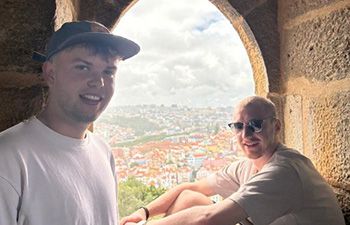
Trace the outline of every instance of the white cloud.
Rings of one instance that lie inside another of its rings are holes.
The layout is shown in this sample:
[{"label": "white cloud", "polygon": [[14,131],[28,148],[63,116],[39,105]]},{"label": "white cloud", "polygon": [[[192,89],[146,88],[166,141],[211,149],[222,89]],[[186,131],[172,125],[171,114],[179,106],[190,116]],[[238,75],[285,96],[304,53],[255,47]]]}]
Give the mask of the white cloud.
[{"label": "white cloud", "polygon": [[252,73],[247,55],[238,35],[226,18],[208,0],[191,0],[190,4],[188,0],[139,0],[126,14],[116,27],[115,33],[136,41],[141,47],[141,52],[137,56],[122,63],[118,71],[117,90],[112,104],[122,105],[137,104],[190,104],[194,106],[217,106],[230,105],[238,99],[254,93],[254,86]]}]

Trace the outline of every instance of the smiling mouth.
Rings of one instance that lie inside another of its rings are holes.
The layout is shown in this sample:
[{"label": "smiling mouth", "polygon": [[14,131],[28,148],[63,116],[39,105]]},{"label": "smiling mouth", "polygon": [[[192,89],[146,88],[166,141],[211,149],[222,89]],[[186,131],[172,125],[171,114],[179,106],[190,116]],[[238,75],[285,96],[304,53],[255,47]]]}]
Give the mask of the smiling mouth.
[{"label": "smiling mouth", "polygon": [[251,143],[243,143],[244,146],[250,147],[254,147],[258,145],[258,142],[253,142]]},{"label": "smiling mouth", "polygon": [[96,105],[97,104],[103,100],[103,97],[99,96],[100,95],[90,94],[84,94],[80,95],[81,100],[86,104],[92,105]]}]

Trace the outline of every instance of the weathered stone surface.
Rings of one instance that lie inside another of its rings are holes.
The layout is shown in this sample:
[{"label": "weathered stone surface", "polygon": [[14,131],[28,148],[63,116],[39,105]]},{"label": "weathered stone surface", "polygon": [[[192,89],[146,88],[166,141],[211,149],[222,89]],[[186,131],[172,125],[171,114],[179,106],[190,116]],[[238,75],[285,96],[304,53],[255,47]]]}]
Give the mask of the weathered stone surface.
[{"label": "weathered stone surface", "polygon": [[39,85],[25,88],[0,88],[1,101],[0,120],[0,131],[2,131],[26,119],[27,119],[41,111],[42,107],[46,95],[47,89]]},{"label": "weathered stone surface", "polygon": [[332,13],[324,17],[319,17],[301,24],[290,30],[284,30],[282,42],[282,58],[281,69],[286,79],[296,78],[302,76],[311,81],[329,81],[338,80],[350,77],[350,27],[350,7]]},{"label": "weathered stone surface", "polygon": [[284,140],[284,129],[285,131],[284,124],[284,103],[284,97],[276,93],[268,93],[268,95],[263,97],[266,97],[272,101],[275,104],[276,108],[277,118],[280,120],[282,125],[281,132],[279,132],[279,137],[278,135],[279,140]]},{"label": "weathered stone surface", "polygon": [[253,32],[260,49],[263,56],[267,72],[269,84],[269,92],[279,92],[281,87],[280,82],[280,43],[277,22],[277,2],[274,0],[269,0],[261,4],[245,16],[245,20]]},{"label": "weathered stone surface", "polygon": [[79,6],[78,20],[95,20],[101,23],[110,28],[113,26],[125,9],[129,7],[129,5],[137,1],[133,0],[117,0],[113,1],[109,0],[85,0],[79,2],[80,8]]},{"label": "weathered stone surface", "polygon": [[20,89],[22,88],[40,85],[42,86],[46,86],[46,84],[42,76],[37,74],[33,74],[25,73],[27,74],[13,72],[11,71],[7,71],[3,72],[0,72],[0,82],[1,86],[0,88],[6,88],[4,89],[12,88],[16,88]]},{"label": "weathered stone surface", "polygon": [[350,222],[350,163],[350,131],[350,121],[349,117],[350,113],[350,91],[345,91],[331,96],[314,98],[309,99],[309,105],[302,104],[309,109],[303,111],[306,112],[305,119],[304,136],[305,146],[309,146],[312,148],[307,151],[309,156],[313,161],[316,167],[331,185],[337,189],[337,197],[341,205],[346,218]]},{"label": "weathered stone surface", "polygon": [[322,97],[310,99],[310,104],[308,110],[307,120],[312,121],[312,126],[307,127],[308,132],[304,135],[311,135],[311,156],[321,174],[335,186],[341,187],[350,191],[350,162],[350,136],[350,121],[349,117],[350,113],[350,92],[346,91],[327,97]]},{"label": "weathered stone surface", "polygon": [[288,20],[294,19],[296,17],[304,14],[311,11],[312,10],[318,9],[328,5],[334,4],[334,3],[342,1],[343,0],[301,0],[287,1],[281,0],[283,1],[279,1],[279,9],[281,17],[280,17],[283,22],[281,23],[283,23]]},{"label": "weathered stone surface", "polygon": [[42,77],[38,75],[34,74],[25,74],[8,71],[4,72],[0,72],[0,103],[1,107],[0,114],[0,131],[5,130],[5,129],[26,119],[40,111],[43,101],[46,97],[47,93],[47,87]]},{"label": "weathered stone surface", "polygon": [[12,71],[21,72],[40,73],[40,65],[33,62],[31,58],[33,50],[43,50],[48,36],[52,31],[53,26],[50,25],[55,12],[55,7],[54,2],[43,0],[30,0],[26,1],[20,0],[1,0],[0,15],[0,21],[2,21],[0,36],[0,71]]},{"label": "weathered stone surface", "polygon": [[248,0],[244,1],[238,0],[229,0],[229,3],[243,16],[245,15],[261,4],[265,2],[267,0]]},{"label": "weathered stone surface", "polygon": [[334,188],[336,196],[340,204],[341,205],[343,206],[342,209],[346,223],[348,225],[350,224],[350,191],[346,191],[342,189],[338,188]]},{"label": "weathered stone surface", "polygon": [[77,0],[59,0],[61,1],[56,1],[56,10],[54,24],[54,29],[56,30],[60,28],[65,22],[76,21],[78,17],[78,11],[79,1]]},{"label": "weathered stone surface", "polygon": [[291,147],[303,153],[304,149],[303,148],[303,128],[302,105],[302,97],[298,95],[288,95],[290,96],[286,96],[285,100],[284,111],[284,132],[285,130],[284,140],[285,144],[289,147]]}]

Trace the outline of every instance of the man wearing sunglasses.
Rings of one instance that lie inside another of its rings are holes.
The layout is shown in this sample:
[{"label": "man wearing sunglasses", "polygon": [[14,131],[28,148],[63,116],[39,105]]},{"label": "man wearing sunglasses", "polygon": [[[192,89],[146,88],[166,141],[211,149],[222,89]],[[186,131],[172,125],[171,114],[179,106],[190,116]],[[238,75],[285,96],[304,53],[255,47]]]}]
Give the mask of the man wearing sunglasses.
[{"label": "man wearing sunglasses", "polygon": [[[279,142],[278,137],[281,127],[280,121],[277,119],[275,106],[269,99],[253,96],[241,101],[235,108],[233,116],[233,122],[229,124],[237,141],[238,146],[245,154],[247,158],[235,162],[216,173],[208,177],[193,183],[184,183],[173,188],[146,206],[141,208],[129,216],[122,219],[121,225],[143,224],[154,225],[229,225],[238,223],[243,224],[270,225],[309,225],[313,224],[322,225],[346,225],[333,191],[313,166],[311,161],[297,151],[286,147]],[[208,197],[216,194],[222,195],[224,200],[214,204]],[[147,222],[148,218],[160,214],[165,214],[165,218]]]}]

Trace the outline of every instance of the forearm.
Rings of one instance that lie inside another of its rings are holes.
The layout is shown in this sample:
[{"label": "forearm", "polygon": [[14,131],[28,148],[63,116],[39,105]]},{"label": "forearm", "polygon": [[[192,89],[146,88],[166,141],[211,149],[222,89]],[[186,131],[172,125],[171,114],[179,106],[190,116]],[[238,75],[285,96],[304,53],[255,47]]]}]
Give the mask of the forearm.
[{"label": "forearm", "polygon": [[174,214],[162,218],[158,220],[153,220],[148,222],[147,225],[180,225],[178,224],[185,225],[207,225],[207,223],[204,223],[206,216],[205,210],[206,211],[207,210],[206,206],[197,206],[190,208],[186,209]]},{"label": "forearm", "polygon": [[177,224],[186,225],[230,225],[235,224],[241,221],[247,217],[247,216],[243,209],[236,203],[230,200],[225,200],[216,204],[205,206],[196,206],[179,212],[164,218],[157,220],[148,222],[147,225],[179,225]]}]

